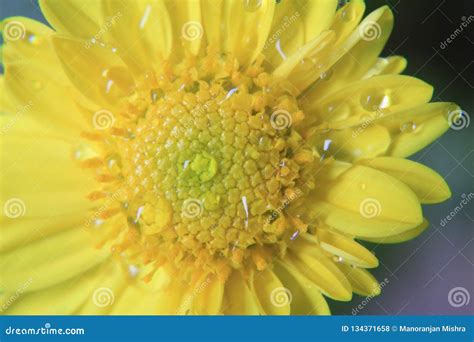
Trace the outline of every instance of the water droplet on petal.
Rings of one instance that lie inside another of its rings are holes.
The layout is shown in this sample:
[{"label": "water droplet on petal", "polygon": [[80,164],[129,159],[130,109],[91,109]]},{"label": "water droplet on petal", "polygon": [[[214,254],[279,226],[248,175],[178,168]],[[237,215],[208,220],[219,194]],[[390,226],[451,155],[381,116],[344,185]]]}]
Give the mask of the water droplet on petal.
[{"label": "water droplet on petal", "polygon": [[343,258],[340,256],[335,256],[334,255],[333,260],[338,263],[342,263],[343,262]]},{"label": "water droplet on petal", "polygon": [[350,0],[339,0],[338,2],[337,9],[339,9],[346,5],[349,1]]},{"label": "water droplet on petal", "polygon": [[392,105],[392,100],[390,96],[384,92],[381,92],[376,90],[372,90],[365,93],[361,96],[361,104],[365,110],[370,111],[378,111],[376,110],[387,108]]},{"label": "water droplet on petal", "polygon": [[351,112],[351,108],[350,107],[347,103],[343,102],[344,103],[333,103],[329,104],[326,108],[326,111],[329,115],[328,121],[337,122],[337,121],[341,121],[346,119],[350,116]]},{"label": "water droplet on petal", "polygon": [[41,41],[41,39],[37,36],[33,34],[31,34],[28,36],[28,40],[30,44],[35,45],[39,45]]},{"label": "water droplet on petal", "polygon": [[135,277],[137,276],[139,272],[139,268],[137,266],[133,265],[129,265],[128,270],[128,272],[131,277]]},{"label": "water droplet on petal", "polygon": [[144,28],[148,20],[151,10],[151,6],[152,5],[148,4],[145,9],[144,13],[141,19],[139,24],[139,28],[142,29]]},{"label": "water droplet on petal", "polygon": [[153,104],[157,102],[158,100],[164,96],[164,92],[160,89],[152,89],[150,92],[150,97],[151,101]]},{"label": "water droplet on petal", "polygon": [[326,71],[322,74],[321,74],[320,78],[323,80],[329,80],[331,77],[333,73],[332,69],[330,69]]},{"label": "water droplet on petal", "polygon": [[333,141],[329,139],[325,139],[323,147],[323,153],[320,158],[320,161],[324,160],[326,157],[327,153],[329,150],[330,146],[332,142]]},{"label": "water droplet on petal", "polygon": [[263,0],[243,0],[243,3],[246,10],[250,12],[254,12],[258,10],[262,5]]},{"label": "water droplet on petal", "polygon": [[400,125],[400,131],[405,133],[409,133],[415,131],[417,127],[417,125],[413,122],[405,122]]}]

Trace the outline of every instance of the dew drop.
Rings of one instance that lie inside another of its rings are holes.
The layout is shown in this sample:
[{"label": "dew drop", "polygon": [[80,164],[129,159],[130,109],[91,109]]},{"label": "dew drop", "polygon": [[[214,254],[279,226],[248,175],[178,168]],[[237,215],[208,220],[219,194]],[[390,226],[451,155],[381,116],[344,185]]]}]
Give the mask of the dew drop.
[{"label": "dew drop", "polygon": [[414,122],[405,122],[400,125],[400,131],[406,133],[412,132],[416,130],[417,126]]},{"label": "dew drop", "polygon": [[376,91],[371,90],[361,96],[361,104],[365,110],[370,111],[375,111],[387,108],[392,105],[392,100],[390,96],[384,92]]},{"label": "dew drop", "polygon": [[355,16],[355,14],[353,8],[345,8],[347,9],[343,9],[341,13],[341,17],[342,21],[346,22],[350,22],[350,21],[354,20]]},{"label": "dew drop", "polygon": [[254,12],[258,10],[262,5],[263,0],[243,0],[243,2],[245,9],[249,12]]},{"label": "dew drop", "polygon": [[109,94],[114,83],[113,80],[109,80],[111,79],[107,80],[105,88],[105,92],[108,94]]},{"label": "dew drop", "polygon": [[140,29],[143,29],[147,22],[151,11],[151,6],[152,5],[148,4],[145,9],[144,13],[140,21],[139,26]]},{"label": "dew drop", "polygon": [[350,116],[351,112],[351,109],[349,105],[345,102],[341,103],[333,103],[329,104],[326,108],[326,112],[330,115],[329,120],[333,122],[341,121],[346,119]]},{"label": "dew drop", "polygon": [[97,219],[93,221],[93,223],[95,227],[96,228],[100,227],[104,222],[103,220]]},{"label": "dew drop", "polygon": [[350,0],[339,0],[338,2],[337,9],[339,9],[345,6],[349,1]]},{"label": "dew drop", "polygon": [[230,89],[223,100],[219,103],[221,104],[227,100],[236,92],[237,92],[238,88],[234,87],[235,88]]},{"label": "dew drop", "polygon": [[41,40],[39,37],[33,34],[30,34],[28,37],[28,42],[33,45],[39,45]]},{"label": "dew drop", "polygon": [[323,147],[323,152],[320,158],[320,161],[324,160],[326,157],[327,153],[329,150],[330,146],[332,142],[333,141],[329,139],[325,139]]},{"label": "dew drop", "polygon": [[332,140],[328,139],[327,138],[324,142],[323,150],[326,151],[328,151],[330,147],[330,145],[332,142]]},{"label": "dew drop", "polygon": [[343,258],[340,256],[335,256],[334,255],[333,260],[338,263],[342,263],[343,262]]},{"label": "dew drop", "polygon": [[150,92],[150,97],[151,101],[153,104],[157,102],[158,100],[164,96],[164,92],[160,89],[152,89]]},{"label": "dew drop", "polygon": [[145,207],[144,206],[140,206],[137,211],[135,221],[134,219],[134,223],[138,223],[139,220],[142,214]]},{"label": "dew drop", "polygon": [[137,276],[139,272],[139,268],[137,266],[133,265],[129,265],[128,270],[129,275],[134,278],[135,277]]},{"label": "dew drop", "polygon": [[326,80],[326,81],[330,79],[332,77],[333,71],[334,70],[330,69],[326,71],[320,76],[321,80]]}]

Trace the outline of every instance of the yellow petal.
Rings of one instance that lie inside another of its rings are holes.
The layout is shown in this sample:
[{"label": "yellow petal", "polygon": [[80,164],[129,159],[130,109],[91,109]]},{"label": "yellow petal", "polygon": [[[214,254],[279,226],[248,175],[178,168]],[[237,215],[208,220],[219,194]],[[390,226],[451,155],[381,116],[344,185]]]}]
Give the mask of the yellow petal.
[{"label": "yellow petal", "polygon": [[[302,46],[306,43],[313,40],[324,30],[330,27],[338,1],[330,0],[301,0],[299,1],[282,1],[276,4],[270,31],[264,47],[263,51],[272,66],[276,67],[288,57],[297,51]],[[257,1],[248,1],[254,3]]]},{"label": "yellow petal", "polygon": [[366,270],[355,267],[353,267],[343,264],[338,264],[339,269],[342,271],[349,281],[351,285],[353,292],[363,296],[375,296],[379,295],[381,291],[380,286],[376,279]]},{"label": "yellow petal", "polygon": [[[74,151],[72,146],[59,140],[44,138],[39,139],[34,136],[8,136],[2,138],[2,146],[0,160],[10,167],[1,168],[0,173],[3,179],[10,180],[3,183],[0,199],[3,206],[9,200],[15,199],[22,208],[22,215],[10,215],[2,216],[0,222],[22,216],[29,218],[58,216],[86,211],[93,207],[91,201],[86,197],[96,186],[96,181],[86,172],[75,164],[72,156]],[[27,173],[34,169],[34,177]]]},{"label": "yellow petal", "polygon": [[308,205],[311,212],[310,217],[322,220],[328,225],[348,234],[372,237],[380,237],[397,234],[415,227],[422,222],[421,208],[418,199],[409,187],[395,178],[382,172],[363,166],[355,165],[351,167],[347,165],[347,170],[334,179],[324,179],[319,188],[314,191],[313,198],[314,202]]},{"label": "yellow petal", "polygon": [[364,76],[376,61],[378,57],[385,45],[393,29],[393,15],[391,11],[388,7],[382,7],[379,14],[369,20],[364,20],[359,27],[354,30],[353,34],[357,33],[359,36],[356,44],[340,58],[328,72],[327,77],[323,77],[319,83],[314,85],[310,90],[319,98],[323,98],[328,95],[352,82],[359,80]]},{"label": "yellow petal", "polygon": [[306,72],[305,68],[301,66],[301,61],[306,58],[314,56],[321,52],[335,40],[335,35],[334,31],[326,31],[306,44],[296,51],[277,67],[273,72],[274,76],[284,79],[291,76],[293,78],[298,77],[298,73]]},{"label": "yellow petal", "polygon": [[289,254],[285,262],[294,267],[317,286],[323,294],[337,300],[348,301],[352,299],[352,292],[348,281],[335,265],[331,259],[320,253],[316,254],[316,250],[313,248],[311,255],[295,249],[294,252],[298,253],[297,257]]},{"label": "yellow petal", "polygon": [[410,187],[414,191],[421,203],[436,203],[441,202],[449,198],[451,194],[449,187],[441,176],[431,169],[419,163],[405,159],[389,157],[381,157],[368,160],[364,160],[359,163],[382,171],[398,179]]},{"label": "yellow petal", "polygon": [[56,52],[61,61],[67,75],[74,85],[87,97],[92,100],[97,104],[103,106],[107,109],[113,109],[119,107],[119,99],[129,93],[132,89],[134,82],[128,70],[122,61],[116,54],[112,48],[94,44],[88,48],[84,45],[84,41],[70,39],[65,37],[55,36],[53,42]]},{"label": "yellow petal", "polygon": [[332,232],[326,229],[318,229],[317,234],[320,240],[320,244],[321,248],[335,255],[342,257],[345,262],[359,267],[368,268],[378,267],[378,259],[368,250],[353,240],[335,232]]},{"label": "yellow petal", "polygon": [[275,271],[284,284],[289,290],[292,296],[291,307],[291,315],[329,315],[330,311],[326,301],[320,292],[318,287],[304,276],[303,274],[290,264],[285,263],[285,261],[280,261],[275,266]]},{"label": "yellow petal", "polygon": [[224,290],[224,282],[219,279],[215,276],[208,276],[204,282],[200,285],[200,289],[196,292],[195,296],[192,301],[191,313],[199,315],[216,315],[221,313]]},{"label": "yellow petal", "polygon": [[[392,27],[393,16],[388,6],[384,6],[369,14],[352,33],[339,44],[336,44],[323,53],[314,58],[308,66],[308,73],[299,75],[298,79],[292,81],[294,86],[301,90],[306,89],[311,86],[308,92],[307,99],[310,103],[324,97],[345,85],[349,81],[355,81],[365,74],[365,73],[375,61],[387,39]],[[354,53],[358,57],[353,57]],[[338,82],[339,78],[343,82]],[[339,66],[335,65],[340,62]]]},{"label": "yellow petal", "polygon": [[398,113],[392,116],[384,119],[384,124],[393,126],[393,143],[387,155],[405,158],[423,149],[447,131],[449,127],[449,116],[454,112],[459,111],[459,107],[452,103],[432,103]]},{"label": "yellow petal", "polygon": [[88,232],[81,228],[74,228],[59,234],[37,241],[10,252],[3,253],[0,258],[2,263],[2,289],[8,291],[12,291],[21,286],[31,278],[31,283],[25,291],[29,292],[51,286],[72,278],[73,277],[90,269],[107,258],[109,254],[107,251],[94,249],[91,243],[91,238]]},{"label": "yellow petal", "polygon": [[394,243],[400,243],[408,241],[417,237],[427,229],[429,225],[429,223],[425,218],[422,223],[415,228],[402,233],[388,236],[379,238],[375,238],[365,237],[360,236],[357,238],[367,241],[378,243],[385,243],[389,244]]},{"label": "yellow petal", "polygon": [[392,113],[398,112],[427,102],[431,99],[433,88],[424,82],[412,77],[400,75],[381,75],[349,84],[348,86],[328,96],[321,100],[310,103],[304,108],[306,112],[311,113],[308,117],[308,122],[313,122],[317,119],[320,123],[327,122],[330,129],[340,129],[350,127],[362,123],[367,120],[368,115],[373,115],[381,110],[384,115],[378,115],[382,117],[385,116],[385,112]]},{"label": "yellow petal", "polygon": [[399,74],[404,71],[407,65],[407,61],[404,57],[400,56],[391,56],[386,58],[378,58],[376,62],[367,72],[362,78],[365,79],[375,76],[379,75],[394,74]]},{"label": "yellow petal", "polygon": [[246,65],[254,60],[260,53],[266,41],[271,26],[275,5],[275,1],[268,0],[252,1],[229,0],[224,3],[223,15],[225,34],[223,37],[225,40],[225,50],[237,58],[242,65]]},{"label": "yellow petal", "polygon": [[173,31],[173,45],[177,47],[173,53],[177,57],[181,57],[185,55],[183,52],[184,50],[188,51],[194,55],[197,55],[203,45],[203,39],[204,35],[202,23],[202,17],[200,3],[198,0],[179,1],[171,0],[166,0],[165,3],[169,14],[172,19],[171,23]]},{"label": "yellow petal", "polygon": [[[73,314],[84,302],[88,300],[102,274],[103,267],[97,266],[89,271],[66,281],[42,290],[28,293],[24,293],[24,290],[28,288],[34,280],[33,277],[20,288],[20,296],[17,300],[13,300],[5,313],[9,315],[62,315]],[[9,294],[10,298],[14,299],[18,296],[14,292]]]},{"label": "yellow petal", "polygon": [[331,142],[329,149],[329,154],[334,151],[333,156],[338,160],[351,162],[360,159],[371,158],[385,154],[391,144],[391,137],[388,129],[381,125],[370,125],[364,128],[358,127],[351,129],[329,131],[328,133],[314,135],[317,139],[315,142],[321,154],[324,152],[324,146],[328,140]]},{"label": "yellow petal", "polygon": [[23,17],[9,17],[1,22],[0,26],[3,31],[15,28],[11,33],[10,39],[8,33],[4,31],[4,41],[2,45],[3,63],[7,65],[22,62],[33,63],[38,66],[50,70],[56,67],[53,62],[55,57],[51,47],[50,37],[54,32],[51,28],[37,21]]},{"label": "yellow petal", "polygon": [[336,32],[338,38],[336,44],[340,44],[346,40],[349,36],[356,28],[362,18],[366,8],[365,4],[363,0],[352,0],[338,10],[330,27],[330,29]]},{"label": "yellow petal", "polygon": [[103,22],[106,27],[110,27],[104,34],[104,38],[110,40],[112,45],[117,48],[117,54],[136,72],[139,70],[143,71],[149,69],[153,66],[159,66],[163,59],[167,58],[171,55],[173,41],[171,20],[164,0],[142,1],[125,1],[107,0],[102,2],[102,9]]},{"label": "yellow petal", "polygon": [[290,314],[290,295],[286,292],[287,290],[275,274],[270,269],[265,269],[265,270],[254,273],[251,283],[251,288],[257,299],[260,307],[260,311],[268,315],[286,315]]},{"label": "yellow petal", "polygon": [[99,24],[100,12],[100,1],[92,1],[70,0],[66,1],[48,0],[39,0],[41,11],[51,25],[59,32],[82,38],[91,38],[99,32],[100,28]]},{"label": "yellow petal", "polygon": [[225,293],[225,298],[224,313],[227,315],[257,315],[260,313],[259,304],[256,302],[254,297],[246,282],[239,271],[234,271],[226,282]]},{"label": "yellow petal", "polygon": [[[48,79],[45,71],[39,72],[34,68],[34,64],[21,64],[16,64],[7,66],[7,72],[5,78],[5,97],[7,97],[14,109],[10,111],[9,116],[0,118],[5,124],[5,131],[8,133],[19,132],[34,132],[35,135],[47,135],[72,140],[71,134],[78,134],[80,130],[85,128],[87,123],[77,110],[69,89],[58,83],[51,78]],[[67,115],[64,114],[67,109]]]},{"label": "yellow petal", "polygon": [[5,252],[13,249],[22,247],[27,244],[49,236],[62,231],[77,227],[86,222],[87,217],[87,213],[83,212],[51,218],[30,218],[20,217],[2,222],[0,229],[0,252]]},{"label": "yellow petal", "polygon": [[210,46],[220,51],[224,39],[224,35],[221,29],[223,27],[221,26],[223,18],[224,2],[223,0],[202,0],[201,2],[202,24],[207,41]]}]

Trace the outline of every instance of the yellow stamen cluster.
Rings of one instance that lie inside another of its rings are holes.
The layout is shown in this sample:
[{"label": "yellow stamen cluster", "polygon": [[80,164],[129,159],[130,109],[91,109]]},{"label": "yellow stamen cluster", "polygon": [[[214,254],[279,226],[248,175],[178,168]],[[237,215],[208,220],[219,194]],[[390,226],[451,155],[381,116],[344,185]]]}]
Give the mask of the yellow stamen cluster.
[{"label": "yellow stamen cluster", "polygon": [[296,100],[285,87],[257,68],[250,68],[244,72],[232,71],[221,77],[200,77],[209,64],[208,59],[193,77],[192,72],[178,77],[161,77],[146,75],[158,81],[130,97],[126,112],[112,130],[115,135],[109,139],[108,148],[117,160],[117,184],[124,193],[121,205],[127,218],[125,238],[117,245],[120,250],[141,250],[142,263],[154,262],[158,266],[171,263],[178,268],[184,261],[212,269],[220,265],[239,267],[246,263],[255,265],[257,269],[265,268],[271,254],[284,252],[287,242],[295,232],[306,230],[306,226],[298,218],[286,216],[284,210],[289,203],[313,188],[313,151],[307,147],[295,128],[304,116],[297,106]]}]

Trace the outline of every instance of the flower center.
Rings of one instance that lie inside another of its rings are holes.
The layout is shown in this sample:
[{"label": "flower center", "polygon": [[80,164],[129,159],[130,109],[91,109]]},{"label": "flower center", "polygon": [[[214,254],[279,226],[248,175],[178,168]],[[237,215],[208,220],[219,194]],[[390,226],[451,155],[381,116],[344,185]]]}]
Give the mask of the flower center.
[{"label": "flower center", "polygon": [[284,253],[287,241],[307,228],[298,218],[285,215],[285,208],[312,188],[312,171],[313,151],[307,147],[295,127],[303,118],[294,96],[266,73],[260,72],[252,76],[244,73],[222,78],[184,82],[182,77],[157,83],[158,87],[149,89],[147,104],[133,96],[134,108],[140,108],[138,115],[132,119],[122,120],[112,130],[123,132],[113,139],[114,156],[118,161],[122,207],[128,222],[126,238],[117,245],[119,250],[140,249],[147,262],[155,262],[160,265],[170,263],[179,268],[184,261],[212,268],[218,266],[239,268],[246,262],[255,265],[257,269],[263,269],[275,254]]}]

